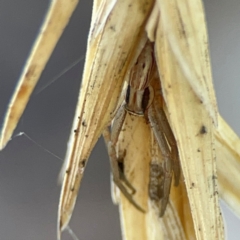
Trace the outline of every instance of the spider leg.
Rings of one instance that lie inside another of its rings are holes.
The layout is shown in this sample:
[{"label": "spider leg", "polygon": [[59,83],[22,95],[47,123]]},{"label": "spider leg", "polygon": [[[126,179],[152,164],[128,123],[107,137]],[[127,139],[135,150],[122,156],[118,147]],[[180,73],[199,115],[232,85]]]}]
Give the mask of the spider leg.
[{"label": "spider leg", "polygon": [[[145,212],[134,200],[132,196],[136,191],[129,181],[126,178],[124,174],[124,168],[123,161],[124,155],[122,158],[117,157],[116,148],[115,148],[118,140],[126,114],[126,112],[124,106],[122,106],[117,113],[112,127],[112,131],[111,134],[108,128],[104,129],[103,133],[102,134],[104,138],[107,148],[108,154],[110,159],[110,163],[112,172],[113,180],[116,185],[133,206],[135,206],[139,211],[144,212]],[[133,192],[129,193],[125,185]]]},{"label": "spider leg", "polygon": [[171,155],[173,162],[174,181],[174,185],[177,186],[179,185],[180,173],[180,163],[177,145],[174,135],[172,131],[165,113],[161,105],[160,106],[160,102],[158,99],[154,99],[153,106],[155,109],[156,117],[159,121],[161,124],[163,131],[163,132],[166,137],[167,141],[171,148]]},{"label": "spider leg", "polygon": [[[117,158],[117,156],[115,148],[113,144],[110,139],[110,132],[108,128],[107,128],[105,129],[104,129],[103,133],[102,133],[105,140],[105,142],[110,159],[111,168],[113,176],[113,180],[120,189],[122,189],[125,187],[119,187],[119,185],[122,185],[121,181],[123,181],[130,190],[131,188],[132,193],[130,194],[134,194],[136,191],[129,181],[127,179],[124,174],[123,164],[122,162],[122,158]],[[126,192],[127,191],[126,189],[122,192]]]},{"label": "spider leg", "polygon": [[170,191],[172,178],[172,173],[173,167],[171,153],[166,139],[164,133],[164,125],[162,125],[161,118],[160,114],[157,112],[152,104],[148,109],[148,118],[153,131],[159,147],[163,158],[163,172],[164,178],[163,183],[159,183],[164,185],[163,186],[159,186],[159,188],[163,188],[161,196],[161,203],[160,218],[164,215],[167,205],[169,198]]}]

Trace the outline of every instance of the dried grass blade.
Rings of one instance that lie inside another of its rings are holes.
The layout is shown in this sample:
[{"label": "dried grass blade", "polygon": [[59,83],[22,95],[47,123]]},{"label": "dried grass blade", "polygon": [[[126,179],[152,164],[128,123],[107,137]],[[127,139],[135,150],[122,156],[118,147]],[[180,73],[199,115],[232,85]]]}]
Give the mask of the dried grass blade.
[{"label": "dried grass blade", "polygon": [[59,207],[58,236],[60,239],[60,231],[66,227],[72,214],[80,184],[88,158],[96,142],[104,129],[110,122],[114,116],[114,112],[122,90],[124,78],[130,64],[133,60],[136,48],[139,44],[143,30],[143,24],[152,6],[152,1],[117,1],[104,1],[98,5],[98,9],[94,8],[94,16],[92,20],[88,42],[88,46],[81,90],[74,120],[64,167],[62,173],[65,173],[62,189]]},{"label": "dried grass blade", "polygon": [[163,91],[170,120],[178,144],[183,174],[189,199],[196,237],[198,239],[224,239],[223,223],[219,207],[218,190],[216,177],[216,165],[214,129],[214,123],[217,124],[217,112],[215,99],[211,76],[207,44],[207,37],[203,11],[201,1],[190,1],[184,0],[180,1],[172,0],[168,1],[158,0],[159,6],[161,10],[161,19],[158,24],[155,41],[156,47],[156,56],[160,73]]},{"label": "dried grass blade", "polygon": [[11,137],[14,130],[29,100],[31,94],[38,81],[40,76],[60,37],[64,29],[68,23],[71,16],[79,0],[68,1],[62,0],[53,0],[44,21],[26,64],[11,100],[6,115],[1,133],[0,142],[0,149],[4,148]]},{"label": "dried grass blade", "polygon": [[180,220],[178,221],[174,220],[176,224],[171,228],[175,229],[173,228],[178,228],[180,229],[178,235],[181,236],[185,236],[185,239],[191,240],[196,239],[196,234],[194,229],[194,225],[193,221],[192,214],[188,197],[185,183],[182,176],[181,180],[180,178],[180,183],[178,187],[176,187],[172,186],[171,190],[170,199],[170,206],[167,206],[175,210],[173,214]]},{"label": "dried grass blade", "polygon": [[219,115],[219,122],[217,130],[215,132],[216,144],[217,162],[217,166],[219,187],[220,197],[225,201],[235,214],[237,214],[240,218],[240,183],[239,185],[240,179],[240,139],[222,118]]}]

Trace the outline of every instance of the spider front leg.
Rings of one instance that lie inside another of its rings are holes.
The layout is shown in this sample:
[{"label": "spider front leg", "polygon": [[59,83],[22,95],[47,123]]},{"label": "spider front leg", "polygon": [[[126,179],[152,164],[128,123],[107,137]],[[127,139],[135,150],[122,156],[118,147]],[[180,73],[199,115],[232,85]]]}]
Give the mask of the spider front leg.
[{"label": "spider front leg", "polygon": [[162,126],[163,132],[167,141],[170,146],[171,150],[171,157],[173,165],[174,179],[174,185],[177,186],[179,185],[180,175],[180,162],[178,150],[176,141],[170,125],[167,118],[165,113],[163,109],[163,100],[162,95],[160,95],[154,99],[153,104],[154,109],[155,107],[156,118],[160,121]]},{"label": "spider front leg", "polygon": [[[164,215],[167,205],[169,198],[170,191],[171,187],[172,175],[172,163],[170,150],[167,142],[163,132],[163,127],[153,106],[150,106],[148,110],[148,118],[159,147],[160,149],[163,161],[163,167],[160,166],[156,167],[153,163],[150,167],[150,180],[154,177],[153,176],[152,174],[156,174],[157,170],[160,175],[161,171],[163,176],[163,181],[159,181],[159,185],[157,189],[155,190],[159,191],[154,193],[151,184],[154,181],[150,181],[150,199],[157,201],[155,200],[161,201],[161,205],[160,216],[161,217]],[[161,175],[157,176],[156,180],[157,182],[159,178],[160,180],[160,176]],[[158,200],[156,197],[158,193],[159,195]],[[162,188],[162,192],[158,190]]]},{"label": "spider front leg", "polygon": [[[110,159],[110,163],[112,172],[113,180],[116,185],[120,190],[124,196],[128,199],[130,203],[136,207],[139,211],[144,212],[145,212],[134,200],[132,196],[136,191],[129,181],[127,179],[125,176],[124,171],[124,153],[122,157],[117,156],[116,147],[118,140],[126,114],[125,106],[123,104],[118,111],[116,115],[111,129],[111,134],[110,132],[108,128],[108,127],[102,132],[107,148],[108,154]],[[128,188],[132,191],[129,194]]]},{"label": "spider front leg", "polygon": [[157,201],[161,201],[161,205],[160,216],[163,216],[166,209],[168,203],[171,185],[172,179],[172,173],[174,173],[175,181],[175,186],[179,185],[180,171],[180,166],[177,147],[175,139],[162,106],[160,103],[162,102],[161,96],[154,96],[152,104],[148,108],[146,114],[151,126],[156,140],[160,149],[163,161],[163,165],[157,164],[151,164],[150,169],[150,188],[149,192],[151,199]]}]

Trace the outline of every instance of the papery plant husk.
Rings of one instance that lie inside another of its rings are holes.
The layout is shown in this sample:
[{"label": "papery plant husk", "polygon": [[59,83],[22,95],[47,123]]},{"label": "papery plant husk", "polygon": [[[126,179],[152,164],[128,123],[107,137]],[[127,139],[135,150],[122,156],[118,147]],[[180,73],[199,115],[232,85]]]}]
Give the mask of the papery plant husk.
[{"label": "papery plant husk", "polygon": [[[155,2],[161,14],[155,26],[155,35],[156,59],[158,66],[162,85],[162,89],[171,125],[178,145],[183,175],[189,201],[196,237],[198,239],[224,239],[224,232],[222,218],[219,206],[217,179],[214,129],[217,124],[217,112],[216,103],[212,81],[210,63],[207,44],[208,40],[207,36],[204,13],[201,1],[162,1],[160,0]],[[184,229],[188,232],[188,227]]]}]

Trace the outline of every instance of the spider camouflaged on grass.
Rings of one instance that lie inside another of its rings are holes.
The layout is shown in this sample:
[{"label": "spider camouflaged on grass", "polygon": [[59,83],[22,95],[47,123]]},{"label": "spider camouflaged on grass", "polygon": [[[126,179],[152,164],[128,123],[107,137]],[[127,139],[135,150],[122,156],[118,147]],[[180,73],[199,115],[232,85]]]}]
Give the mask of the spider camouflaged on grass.
[{"label": "spider camouflaged on grass", "polygon": [[[108,150],[111,161],[113,180],[127,198],[139,209],[139,207],[133,200],[127,189],[121,184],[121,179],[126,182],[124,175],[124,156],[129,149],[119,150],[117,151],[123,155],[117,156],[115,148],[127,113],[146,118],[146,122],[149,122],[161,152],[163,164],[155,162],[151,163],[150,170],[149,194],[151,199],[157,202],[161,202],[160,212],[159,216],[163,216],[168,202],[172,179],[172,172],[174,172],[175,182],[174,186],[178,186],[180,175],[180,165],[177,147],[177,145],[165,114],[163,108],[161,93],[156,65],[153,52],[153,44],[148,41],[147,42],[134,65],[130,71],[128,85],[125,100],[116,113],[111,129],[111,136],[108,144]],[[105,139],[109,139],[108,135],[108,130],[104,133]],[[127,187],[130,187],[128,182]]]},{"label": "spider camouflaged on grass", "polygon": [[[151,130],[146,119],[127,113],[117,141],[116,151],[128,148],[124,157],[124,174],[127,180],[136,191],[132,199],[145,210],[145,214],[138,210],[115,189],[115,199],[120,205],[123,234],[126,239],[202,239],[224,239],[223,224],[219,207],[217,182],[220,186],[220,193],[230,206],[239,212],[239,190],[229,178],[230,171],[236,180],[238,176],[231,167],[239,163],[239,152],[231,146],[239,146],[239,140],[224,122],[218,114],[211,77],[204,15],[201,1],[180,0],[106,1],[95,0],[81,91],[66,156],[66,166],[63,170],[64,177],[59,207],[58,234],[68,225],[74,208],[78,191],[88,158],[98,138],[114,117],[123,87],[125,78],[141,52],[147,37],[154,45],[154,56],[161,81],[161,89],[164,100],[164,109],[177,143],[183,179],[179,181],[179,187],[171,189],[170,199],[163,218],[156,217],[156,210],[149,201],[148,185],[149,173],[155,173],[154,168],[149,169],[152,155],[157,159],[166,158],[158,149],[162,142],[157,141],[156,127]],[[2,148],[6,145],[23,111],[31,93],[47,61],[71,15],[78,1],[54,0],[52,4],[42,29],[27,63],[9,108],[2,131],[0,144]],[[160,206],[160,213],[164,212],[170,183],[164,184],[159,176],[159,197],[165,196],[164,204]],[[166,136],[169,146],[160,150],[174,149],[174,145]],[[219,176],[216,171],[215,145],[219,161],[218,166]],[[227,156],[229,164],[223,168],[225,159],[218,156]],[[147,117],[150,123],[153,115],[148,113]],[[174,164],[173,169],[176,179],[178,175]],[[157,162],[161,173],[161,162]],[[165,175],[164,181],[171,179]],[[124,134],[122,129],[129,129]],[[164,163],[172,163],[165,159]],[[135,91],[132,86],[130,93]],[[164,170],[173,168],[167,166]],[[154,178],[150,176],[150,183]],[[181,201],[176,200],[181,196]],[[127,142],[128,146],[123,146]]]}]

